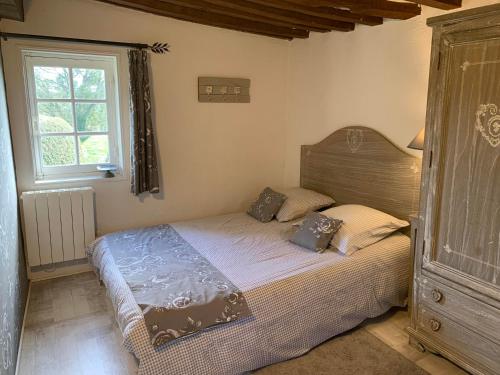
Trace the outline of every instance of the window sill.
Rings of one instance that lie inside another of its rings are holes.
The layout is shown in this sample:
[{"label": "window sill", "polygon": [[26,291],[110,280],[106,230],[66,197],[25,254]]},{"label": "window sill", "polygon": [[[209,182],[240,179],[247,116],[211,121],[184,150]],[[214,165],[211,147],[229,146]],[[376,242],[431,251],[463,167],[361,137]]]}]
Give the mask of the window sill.
[{"label": "window sill", "polygon": [[115,177],[108,178],[101,175],[82,176],[76,177],[57,178],[53,178],[39,179],[34,181],[34,184],[38,186],[55,185],[62,185],[83,183],[100,182],[114,182],[123,181],[127,180],[127,177],[121,174],[116,174]]}]

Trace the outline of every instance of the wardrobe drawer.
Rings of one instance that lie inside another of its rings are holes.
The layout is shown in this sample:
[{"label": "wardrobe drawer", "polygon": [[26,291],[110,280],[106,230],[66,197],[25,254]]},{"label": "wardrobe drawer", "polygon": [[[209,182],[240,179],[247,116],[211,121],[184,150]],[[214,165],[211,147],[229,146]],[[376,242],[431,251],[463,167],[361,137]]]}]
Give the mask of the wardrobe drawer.
[{"label": "wardrobe drawer", "polygon": [[463,356],[472,360],[485,367],[495,374],[500,373],[500,346],[488,339],[468,329],[439,313],[425,306],[421,305],[418,310],[417,330],[425,331],[429,337],[436,341],[443,347],[458,353]]},{"label": "wardrobe drawer", "polygon": [[495,341],[500,345],[500,310],[435,281],[426,277],[421,277],[419,285],[419,302],[448,317],[467,326],[474,331],[479,333]]}]

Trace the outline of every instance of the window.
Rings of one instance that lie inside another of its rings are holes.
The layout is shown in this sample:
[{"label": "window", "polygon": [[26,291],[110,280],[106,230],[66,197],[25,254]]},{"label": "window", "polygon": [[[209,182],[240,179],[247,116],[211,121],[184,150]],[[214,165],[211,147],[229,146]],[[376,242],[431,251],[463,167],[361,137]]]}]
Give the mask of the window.
[{"label": "window", "polygon": [[30,115],[33,156],[37,180],[80,177],[98,175],[97,164],[114,164],[120,169],[122,165],[121,158],[116,57],[112,56],[74,54],[42,51],[23,51]]}]

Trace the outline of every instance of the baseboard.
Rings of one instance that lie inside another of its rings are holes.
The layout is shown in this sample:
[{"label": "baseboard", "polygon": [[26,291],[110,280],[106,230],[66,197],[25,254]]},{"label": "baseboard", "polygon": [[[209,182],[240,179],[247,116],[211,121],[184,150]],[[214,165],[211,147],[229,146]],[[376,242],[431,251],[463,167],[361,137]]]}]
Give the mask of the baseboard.
[{"label": "baseboard", "polygon": [[90,264],[86,263],[87,264],[80,264],[62,267],[49,270],[42,270],[37,272],[33,272],[30,270],[28,270],[29,274],[29,279],[32,281],[39,281],[49,279],[81,273],[86,272],[94,270]]},{"label": "baseboard", "polygon": [[20,361],[22,349],[22,345],[23,341],[27,314],[29,306],[30,300],[31,290],[31,286],[32,284],[30,280],[28,282],[28,290],[27,297],[23,318],[20,337],[19,340],[18,350],[16,363],[15,374],[17,375],[19,372]]}]

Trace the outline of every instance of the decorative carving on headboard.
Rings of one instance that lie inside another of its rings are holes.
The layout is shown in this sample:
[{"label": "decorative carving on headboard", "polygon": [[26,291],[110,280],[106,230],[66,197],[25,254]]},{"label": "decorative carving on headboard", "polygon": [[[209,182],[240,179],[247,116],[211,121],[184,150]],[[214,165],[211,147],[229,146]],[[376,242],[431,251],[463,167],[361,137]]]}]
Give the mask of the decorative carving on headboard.
[{"label": "decorative carving on headboard", "polygon": [[363,129],[353,128],[351,129],[347,129],[347,136],[346,138],[348,146],[352,153],[356,153],[361,146],[363,142]]},{"label": "decorative carving on headboard", "polygon": [[412,214],[418,212],[420,184],[420,170],[421,160],[407,153],[400,149],[375,130],[366,127],[356,126],[350,126],[336,131],[315,145],[302,146],[301,163],[301,186],[332,196],[340,204],[361,204],[381,210],[402,219],[407,219]]}]

